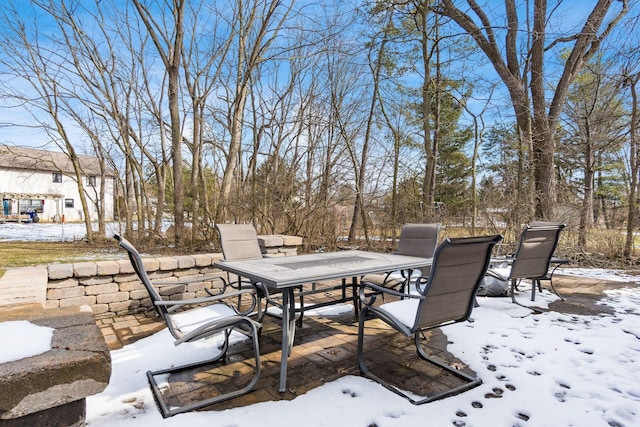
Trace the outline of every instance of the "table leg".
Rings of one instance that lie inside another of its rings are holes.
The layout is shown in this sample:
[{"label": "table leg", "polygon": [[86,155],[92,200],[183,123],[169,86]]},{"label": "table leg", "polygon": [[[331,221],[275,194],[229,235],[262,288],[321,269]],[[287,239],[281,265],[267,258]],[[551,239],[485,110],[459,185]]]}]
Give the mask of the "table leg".
[{"label": "table leg", "polygon": [[287,370],[288,358],[291,353],[295,336],[295,300],[292,288],[283,289],[282,328],[282,341],[281,362],[279,388],[279,393],[284,393],[286,390]]},{"label": "table leg", "polygon": [[352,300],[354,307],[355,316],[357,317],[359,314],[360,303],[358,294],[357,289],[358,291],[358,277],[353,276],[352,279],[351,289],[352,293]]}]

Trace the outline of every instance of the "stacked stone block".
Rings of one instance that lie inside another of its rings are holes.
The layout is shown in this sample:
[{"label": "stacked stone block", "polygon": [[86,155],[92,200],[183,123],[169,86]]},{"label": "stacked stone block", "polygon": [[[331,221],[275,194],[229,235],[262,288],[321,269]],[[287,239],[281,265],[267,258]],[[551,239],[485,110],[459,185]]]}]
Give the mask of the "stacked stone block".
[{"label": "stacked stone block", "polygon": [[[48,282],[46,286],[46,295],[45,308],[59,308],[83,306],[89,306],[96,318],[100,319],[144,312],[152,309],[151,301],[146,290],[135,273],[130,261],[125,260],[88,261],[73,263],[47,265]],[[222,278],[226,278],[226,274],[212,265],[223,257],[221,253],[175,256],[143,257],[144,266],[150,278],[163,298],[175,300],[209,296],[205,288],[218,288],[223,285]],[[258,239],[265,257],[275,257],[296,255],[298,248],[302,243],[302,237],[282,235],[259,235]]]},{"label": "stacked stone block", "polygon": [[[147,292],[135,273],[129,260],[84,262],[48,265],[48,277],[46,308],[68,307],[85,305],[90,307],[96,317],[101,318],[131,314],[152,309],[152,304]],[[150,278],[162,296],[167,299],[183,299],[207,296],[206,288],[218,288],[222,286],[223,272],[213,267],[213,263],[222,258],[222,254],[201,254],[197,255],[150,258],[142,258],[145,268]],[[189,283],[177,283],[184,281]]]},{"label": "stacked stone block", "polygon": [[302,237],[285,235],[259,235],[258,239],[262,252],[265,257],[277,257],[297,255],[297,248],[302,245]]}]

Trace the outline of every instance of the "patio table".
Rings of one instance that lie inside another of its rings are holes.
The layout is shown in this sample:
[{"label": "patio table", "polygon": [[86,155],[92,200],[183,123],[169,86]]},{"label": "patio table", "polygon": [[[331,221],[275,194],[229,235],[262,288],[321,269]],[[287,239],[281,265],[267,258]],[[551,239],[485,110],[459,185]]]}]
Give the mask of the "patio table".
[{"label": "patio table", "polygon": [[352,278],[354,287],[357,283],[357,278],[365,274],[408,269],[418,269],[431,264],[431,258],[424,258],[402,255],[361,251],[342,251],[340,252],[318,253],[288,257],[266,258],[242,261],[217,261],[213,265],[220,269],[247,279],[255,283],[260,283],[268,288],[282,290],[282,349],[279,390],[282,394],[286,391],[287,361],[292,349],[295,336],[295,312],[294,287],[309,286],[315,282],[338,279]]}]

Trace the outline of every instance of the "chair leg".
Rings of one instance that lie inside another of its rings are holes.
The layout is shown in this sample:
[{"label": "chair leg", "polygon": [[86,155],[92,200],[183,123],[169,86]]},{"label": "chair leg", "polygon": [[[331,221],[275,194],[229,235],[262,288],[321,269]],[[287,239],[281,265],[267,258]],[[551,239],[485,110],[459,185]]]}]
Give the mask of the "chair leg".
[{"label": "chair leg", "polygon": [[357,318],[360,313],[360,298],[358,295],[358,278],[356,277],[352,277],[351,280],[351,299],[353,303],[353,311]]},{"label": "chair leg", "polygon": [[420,342],[420,334],[416,333],[414,338],[415,342],[416,350],[420,358],[430,363],[439,367],[444,370],[465,381],[466,382],[461,385],[429,397],[418,402],[418,404],[425,403],[458,394],[480,385],[482,381],[480,378],[472,376],[460,370],[453,368],[443,361],[440,360],[427,354]]},{"label": "chair leg", "polygon": [[[411,278],[413,273],[413,269],[408,269],[406,273],[406,277],[404,277],[404,281],[401,283],[399,291],[408,295],[411,293]],[[402,300],[405,297],[401,297]]]},{"label": "chair leg", "polygon": [[547,274],[547,276],[542,279],[538,280],[539,285],[538,289],[541,293],[542,290],[541,285],[541,280],[548,280],[550,284],[551,291],[558,297],[559,297],[561,301],[566,301],[566,298],[564,297],[558,292],[553,283],[553,276],[555,272],[560,266],[564,264],[565,263],[557,263],[551,271],[551,272]]},{"label": "chair leg", "polygon": [[511,298],[513,303],[517,303],[516,299],[515,298],[516,280],[517,279],[512,279],[511,282],[510,286],[510,290]]},{"label": "chair leg", "polygon": [[[544,310],[536,307],[524,305],[518,301],[517,300],[515,296],[515,289],[517,289],[516,280],[517,279],[513,279],[511,285],[510,290],[512,302],[513,303],[525,308],[531,310],[536,313],[542,313]],[[532,296],[531,300],[534,301],[535,295],[535,288],[536,284],[533,280],[532,283]]]},{"label": "chair leg", "polygon": [[382,379],[376,375],[367,367],[363,352],[364,340],[364,328],[368,309],[366,307],[361,310],[359,317],[358,339],[357,346],[357,358],[360,371],[363,375],[377,382],[389,390],[405,398],[415,405],[427,403],[461,393],[478,386],[482,384],[482,380],[455,369],[440,361],[427,355],[420,344],[420,333],[415,334],[414,338],[419,357],[427,362],[436,366],[446,371],[463,380],[464,383],[456,387],[451,388],[431,396],[426,396],[417,400],[415,395],[407,393],[390,383]]},{"label": "chair leg", "polygon": [[536,287],[540,286],[539,281],[540,280],[535,279],[531,279],[531,301],[535,301],[535,299]]},{"label": "chair leg", "polygon": [[261,322],[263,317],[264,317],[266,309],[266,304],[264,309],[263,310],[262,303],[262,298],[257,296],[256,301],[256,312],[255,314],[257,322]]},{"label": "chair leg", "polygon": [[553,292],[559,297],[561,301],[565,301],[567,299],[561,295],[556,289],[553,284],[552,278],[553,276],[553,272],[555,272],[555,268],[549,277],[550,286]]},{"label": "chair leg", "polygon": [[243,323],[249,326],[251,333],[255,364],[255,371],[254,375],[249,383],[241,388],[228,393],[188,404],[178,407],[170,407],[165,400],[162,392],[158,385],[155,377],[160,375],[173,374],[206,366],[221,364],[225,363],[228,341],[231,329],[225,330],[225,340],[222,351],[212,359],[155,371],[147,371],[146,375],[156,401],[164,419],[178,414],[199,409],[238,397],[251,391],[255,386],[260,376],[261,370],[258,331],[255,325],[250,320],[241,320],[236,325]]}]

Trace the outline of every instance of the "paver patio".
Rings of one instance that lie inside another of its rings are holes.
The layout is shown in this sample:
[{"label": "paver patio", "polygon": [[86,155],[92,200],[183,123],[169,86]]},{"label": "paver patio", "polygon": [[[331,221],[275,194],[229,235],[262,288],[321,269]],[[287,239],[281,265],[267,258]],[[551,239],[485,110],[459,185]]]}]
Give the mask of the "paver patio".
[{"label": "paver patio", "polygon": [[[297,329],[294,348],[289,360],[287,392],[280,394],[278,389],[281,343],[281,332],[279,320],[265,315],[260,343],[261,351],[262,374],[254,392],[214,406],[213,410],[242,406],[265,401],[289,400],[325,383],[346,375],[359,375],[356,359],[357,327],[357,318],[352,314],[326,317],[316,316],[305,316],[303,326]],[[378,323],[378,328],[368,327],[365,343],[368,349],[366,355],[374,372],[383,377],[404,379],[400,386],[417,394],[423,395],[457,383],[458,379],[437,368],[421,362],[415,353],[413,340],[393,332],[383,323]],[[209,395],[231,378],[235,382],[248,381],[252,372],[250,367],[245,362],[245,355],[251,352],[248,344],[241,343],[233,346],[229,354],[227,366],[216,373],[204,371],[191,371],[171,377],[171,399],[187,401],[202,394]],[[551,304],[550,310],[576,314],[594,314],[605,311],[607,307],[597,304],[604,290],[622,286],[626,284],[557,275],[554,282],[559,292],[567,297],[567,301],[557,301]],[[151,313],[99,320],[98,322],[111,349],[114,350],[163,329],[164,325]],[[463,361],[457,360],[447,352],[447,336],[437,329],[427,334],[424,343],[428,351],[463,369],[467,369]],[[522,292],[518,298],[522,303],[530,304],[528,292]]]}]

